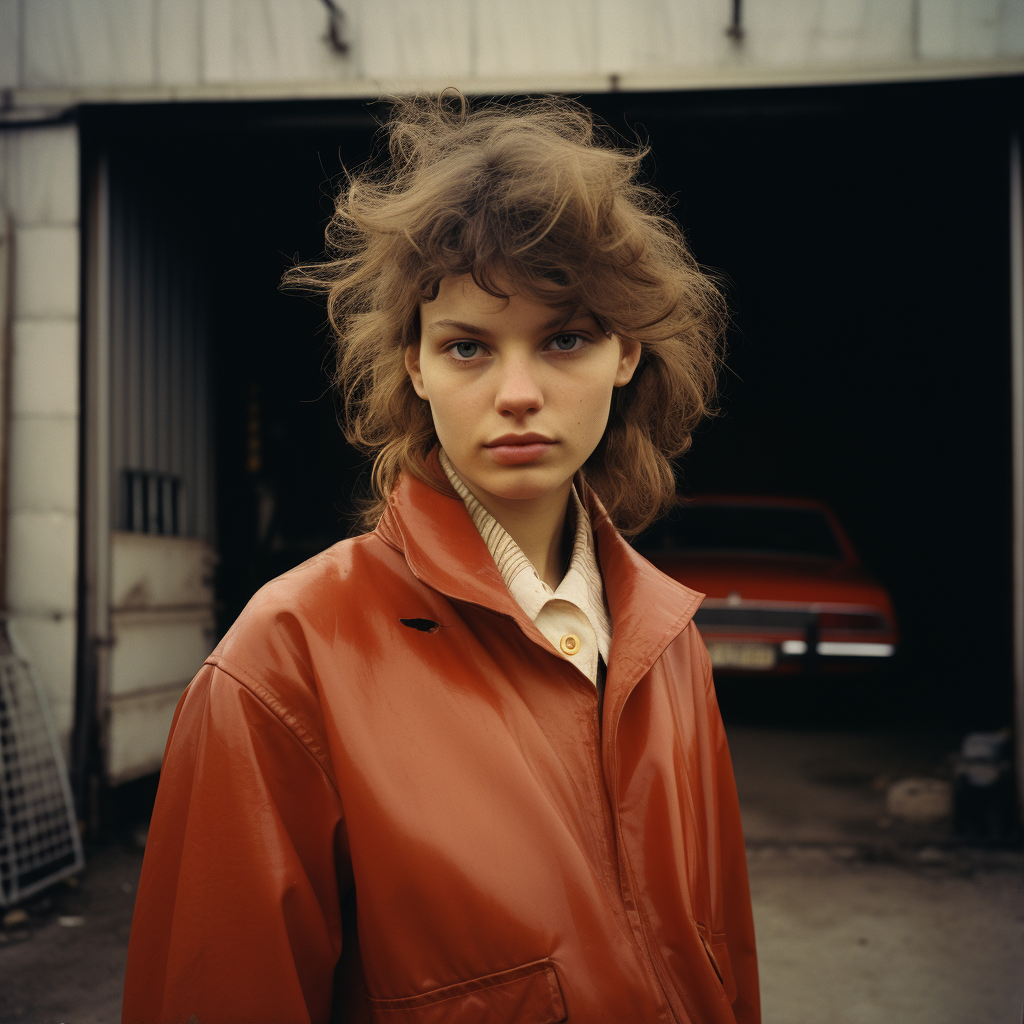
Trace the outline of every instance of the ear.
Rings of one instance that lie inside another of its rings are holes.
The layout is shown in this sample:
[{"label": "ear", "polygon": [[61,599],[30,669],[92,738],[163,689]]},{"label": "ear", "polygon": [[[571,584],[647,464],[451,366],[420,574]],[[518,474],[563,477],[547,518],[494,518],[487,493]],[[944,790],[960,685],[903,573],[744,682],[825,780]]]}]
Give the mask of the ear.
[{"label": "ear", "polygon": [[614,387],[621,387],[630,382],[637,367],[641,354],[641,346],[639,342],[631,339],[624,339],[616,336],[620,347],[620,358],[614,382]]},{"label": "ear", "polygon": [[415,341],[406,347],[404,355],[405,365],[415,392],[422,399],[426,400],[427,396],[420,367],[420,341]]}]

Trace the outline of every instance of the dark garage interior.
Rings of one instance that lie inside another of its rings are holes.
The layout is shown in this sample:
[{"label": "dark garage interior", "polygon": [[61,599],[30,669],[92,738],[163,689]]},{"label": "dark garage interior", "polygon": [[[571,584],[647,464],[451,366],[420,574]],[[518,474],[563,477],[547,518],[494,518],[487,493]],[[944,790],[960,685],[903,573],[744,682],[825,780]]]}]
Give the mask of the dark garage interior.
[{"label": "dark garage interior", "polygon": [[[793,495],[822,499],[834,509],[870,571],[890,589],[901,624],[902,650],[882,686],[864,689],[873,724],[927,725],[958,734],[1011,722],[1011,499],[1008,210],[1008,145],[1020,105],[1020,81],[1001,81],[583,97],[616,132],[650,143],[650,179],[670,196],[698,261],[721,274],[734,315],[720,417],[704,425],[681,467],[682,492]],[[329,388],[330,346],[322,305],[278,290],[281,273],[295,259],[317,259],[341,170],[366,160],[383,107],[348,101],[306,103],[86,109],[82,120],[85,158],[98,152],[144,181],[150,201],[165,205],[189,239],[206,288],[214,386],[218,627],[226,628],[258,585],[347,534],[368,467],[342,441]]]}]

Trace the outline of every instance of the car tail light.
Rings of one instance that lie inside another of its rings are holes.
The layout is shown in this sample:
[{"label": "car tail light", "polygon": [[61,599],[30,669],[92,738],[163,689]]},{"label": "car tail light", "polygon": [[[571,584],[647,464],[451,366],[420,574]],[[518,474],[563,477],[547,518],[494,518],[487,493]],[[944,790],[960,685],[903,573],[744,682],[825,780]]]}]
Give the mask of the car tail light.
[{"label": "car tail light", "polygon": [[874,614],[831,612],[821,612],[818,616],[818,629],[859,630],[885,630],[889,629],[889,624],[883,616]]}]

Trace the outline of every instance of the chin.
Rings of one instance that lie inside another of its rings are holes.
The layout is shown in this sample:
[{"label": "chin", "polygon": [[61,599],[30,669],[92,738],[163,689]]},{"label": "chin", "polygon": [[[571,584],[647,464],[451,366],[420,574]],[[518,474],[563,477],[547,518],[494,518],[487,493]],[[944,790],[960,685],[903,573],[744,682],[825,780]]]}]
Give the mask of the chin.
[{"label": "chin", "polygon": [[551,474],[536,467],[508,468],[499,475],[492,476],[488,479],[480,481],[481,485],[494,496],[506,500],[531,500],[541,498],[564,485],[566,479],[560,474]]}]

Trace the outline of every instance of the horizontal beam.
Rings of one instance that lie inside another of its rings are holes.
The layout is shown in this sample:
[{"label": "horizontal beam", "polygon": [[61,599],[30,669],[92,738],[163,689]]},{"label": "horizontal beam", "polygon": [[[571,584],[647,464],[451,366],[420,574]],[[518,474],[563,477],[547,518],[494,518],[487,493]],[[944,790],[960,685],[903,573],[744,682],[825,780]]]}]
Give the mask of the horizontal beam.
[{"label": "horizontal beam", "polygon": [[575,95],[614,92],[661,92],[857,84],[877,84],[1024,76],[1024,57],[993,60],[914,61],[890,64],[832,64],[771,67],[763,65],[656,69],[615,74],[443,78],[351,79],[343,81],[237,82],[161,85],[57,87],[7,90],[0,99],[0,123],[40,120],[83,104],[120,104],[327,99],[371,99],[386,95],[436,92],[453,85],[468,95],[500,95],[561,93]]}]

